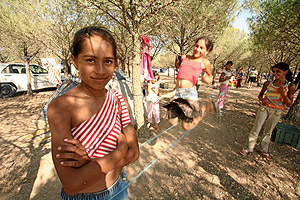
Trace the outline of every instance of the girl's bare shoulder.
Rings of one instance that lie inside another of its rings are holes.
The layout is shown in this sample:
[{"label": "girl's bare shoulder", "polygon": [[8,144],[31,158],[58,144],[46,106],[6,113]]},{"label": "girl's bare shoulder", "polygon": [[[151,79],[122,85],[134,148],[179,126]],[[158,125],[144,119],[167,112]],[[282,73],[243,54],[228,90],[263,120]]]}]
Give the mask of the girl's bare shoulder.
[{"label": "girl's bare shoulder", "polygon": [[270,81],[268,80],[264,82],[263,85],[267,85],[266,86],[270,84]]},{"label": "girl's bare shoulder", "polygon": [[206,65],[210,65],[210,63],[209,59],[205,58],[202,57],[202,63]]},{"label": "girl's bare shoulder", "polygon": [[63,113],[72,110],[76,101],[76,95],[73,88],[71,90],[62,95],[57,97],[51,101],[51,102],[48,106],[48,111],[55,111],[55,113]]},{"label": "girl's bare shoulder", "polygon": [[297,86],[293,83],[290,83],[288,86],[290,92],[291,90],[295,91],[296,87]]},{"label": "girl's bare shoulder", "polygon": [[203,70],[207,70],[211,69],[211,65],[210,61],[206,58],[202,58],[201,62],[202,64],[202,68]]}]

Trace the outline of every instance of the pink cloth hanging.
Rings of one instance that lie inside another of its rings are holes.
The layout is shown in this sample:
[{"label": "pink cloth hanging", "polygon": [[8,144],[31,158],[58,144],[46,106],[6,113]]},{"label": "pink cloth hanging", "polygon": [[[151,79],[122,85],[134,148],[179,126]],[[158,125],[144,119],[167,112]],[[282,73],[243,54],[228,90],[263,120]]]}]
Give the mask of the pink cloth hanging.
[{"label": "pink cloth hanging", "polygon": [[[141,60],[141,74],[144,75],[144,79],[147,81],[149,80],[153,80],[154,78],[152,70],[151,59],[151,57],[149,51],[150,43],[148,37],[145,35],[143,35],[142,38],[142,42],[143,50]],[[147,46],[148,51],[148,52],[145,51],[145,47]]]}]

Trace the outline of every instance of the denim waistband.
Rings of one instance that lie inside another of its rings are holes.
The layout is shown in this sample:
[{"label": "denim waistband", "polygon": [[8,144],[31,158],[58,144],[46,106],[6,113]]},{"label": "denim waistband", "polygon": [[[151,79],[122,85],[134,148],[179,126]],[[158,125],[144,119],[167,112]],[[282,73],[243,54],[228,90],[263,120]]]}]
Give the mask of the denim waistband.
[{"label": "denim waistband", "polygon": [[190,88],[175,88],[176,92],[185,92],[192,91],[196,91],[196,86],[194,86]]},{"label": "denim waistband", "polygon": [[70,198],[70,199],[74,198],[75,199],[86,199],[90,197],[99,196],[101,195],[104,196],[108,195],[110,192],[111,191],[115,189],[121,181],[122,179],[126,177],[126,175],[124,171],[122,170],[119,176],[115,182],[110,186],[107,188],[103,190],[98,192],[88,193],[78,193],[73,195],[69,195],[65,193],[64,189],[62,187],[61,196],[66,198],[66,199]]}]

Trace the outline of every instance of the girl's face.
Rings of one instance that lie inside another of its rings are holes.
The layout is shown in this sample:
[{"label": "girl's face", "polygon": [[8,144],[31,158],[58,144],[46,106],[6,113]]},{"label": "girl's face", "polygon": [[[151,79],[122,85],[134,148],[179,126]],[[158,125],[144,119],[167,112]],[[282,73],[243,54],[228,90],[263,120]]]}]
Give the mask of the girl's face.
[{"label": "girl's face", "polygon": [[100,36],[95,35],[85,39],[82,43],[82,49],[76,58],[72,54],[72,59],[75,66],[79,71],[82,82],[91,87],[95,89],[104,89],[106,85],[112,77],[116,64],[116,59],[114,56],[112,45]]},{"label": "girl's face", "polygon": [[205,40],[202,39],[198,41],[194,46],[193,51],[193,55],[195,58],[199,58],[208,53],[208,51],[206,45]]},{"label": "girl's face", "polygon": [[158,76],[154,76],[154,79],[150,81],[152,84],[153,84],[158,81],[159,76],[158,78]]},{"label": "girl's face", "polygon": [[230,70],[232,66],[231,64],[227,64],[225,67],[225,69]]},{"label": "girl's face", "polygon": [[279,67],[275,67],[271,70],[273,71],[273,75],[275,78],[276,79],[283,79],[284,78],[285,80],[285,77],[288,72],[288,70],[284,71],[278,68]]}]

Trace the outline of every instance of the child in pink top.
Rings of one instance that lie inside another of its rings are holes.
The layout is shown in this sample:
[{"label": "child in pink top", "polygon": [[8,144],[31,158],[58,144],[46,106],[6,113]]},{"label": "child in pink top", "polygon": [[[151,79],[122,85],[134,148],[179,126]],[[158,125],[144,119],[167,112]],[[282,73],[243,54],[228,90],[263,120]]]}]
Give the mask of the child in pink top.
[{"label": "child in pink top", "polygon": [[201,37],[197,39],[193,49],[193,55],[189,56],[183,55],[182,60],[176,81],[176,91],[175,96],[167,105],[163,106],[168,109],[167,114],[169,121],[169,125],[175,125],[181,118],[182,122],[181,124],[184,130],[188,130],[195,126],[202,120],[205,115],[206,111],[213,111],[214,109],[212,102],[208,102],[202,103],[198,101],[198,95],[196,85],[198,78],[204,70],[205,73],[202,77],[202,81],[208,85],[212,83],[212,78],[211,65],[209,60],[203,56],[207,55],[213,48],[213,45],[210,39],[206,37]]}]

